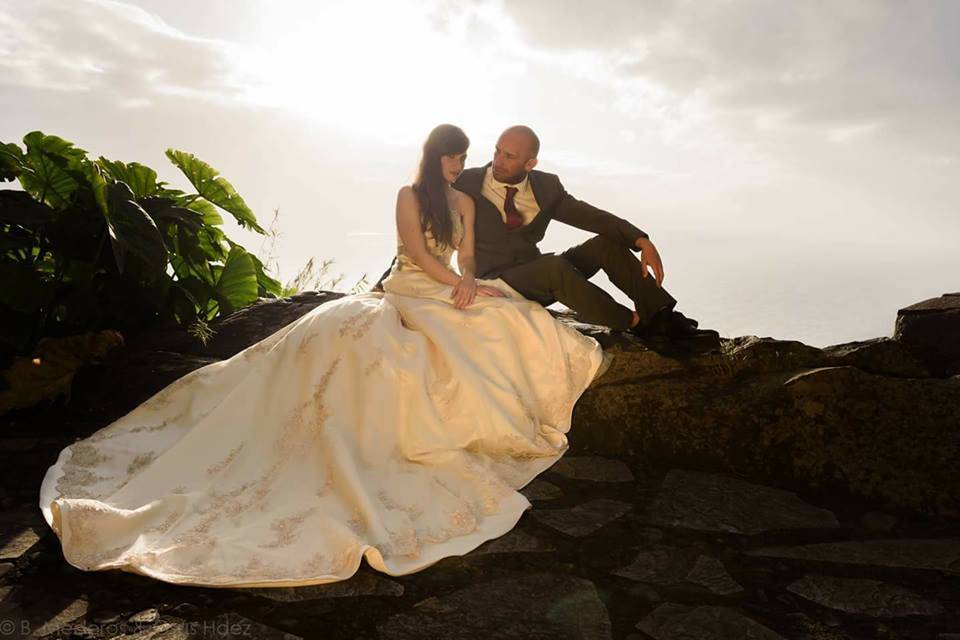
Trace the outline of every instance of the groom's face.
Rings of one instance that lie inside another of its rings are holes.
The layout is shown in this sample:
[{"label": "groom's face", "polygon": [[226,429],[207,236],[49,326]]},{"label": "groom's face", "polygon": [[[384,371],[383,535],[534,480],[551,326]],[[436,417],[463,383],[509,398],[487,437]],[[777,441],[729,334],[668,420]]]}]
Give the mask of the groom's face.
[{"label": "groom's face", "polygon": [[517,132],[505,132],[498,140],[495,150],[492,166],[493,176],[497,181],[509,184],[519,183],[536,164],[536,158],[531,156],[532,142],[527,135]]}]

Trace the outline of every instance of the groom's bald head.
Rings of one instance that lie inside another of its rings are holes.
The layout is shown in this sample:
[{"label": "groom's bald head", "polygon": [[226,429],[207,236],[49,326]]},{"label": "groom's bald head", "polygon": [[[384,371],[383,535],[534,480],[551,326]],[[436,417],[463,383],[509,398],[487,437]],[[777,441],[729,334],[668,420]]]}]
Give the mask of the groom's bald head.
[{"label": "groom's bald head", "polygon": [[498,181],[510,184],[516,184],[523,180],[527,173],[536,166],[539,149],[539,139],[530,127],[522,125],[515,125],[505,130],[498,139],[492,164],[493,176]]},{"label": "groom's bald head", "polygon": [[525,125],[515,125],[508,128],[501,134],[501,139],[505,136],[515,136],[524,138],[527,141],[530,158],[536,158],[539,152],[540,144],[539,138],[531,128]]}]

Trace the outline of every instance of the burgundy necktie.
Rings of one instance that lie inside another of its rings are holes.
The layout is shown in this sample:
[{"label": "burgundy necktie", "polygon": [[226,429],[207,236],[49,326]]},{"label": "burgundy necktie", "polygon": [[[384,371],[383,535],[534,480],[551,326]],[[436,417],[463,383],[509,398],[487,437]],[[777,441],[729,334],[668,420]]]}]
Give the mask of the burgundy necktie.
[{"label": "burgundy necktie", "polygon": [[520,226],[522,226],[523,221],[516,208],[514,201],[514,197],[518,190],[516,187],[506,187],[506,196],[504,204],[504,209],[506,216],[506,226],[511,230],[515,229]]}]

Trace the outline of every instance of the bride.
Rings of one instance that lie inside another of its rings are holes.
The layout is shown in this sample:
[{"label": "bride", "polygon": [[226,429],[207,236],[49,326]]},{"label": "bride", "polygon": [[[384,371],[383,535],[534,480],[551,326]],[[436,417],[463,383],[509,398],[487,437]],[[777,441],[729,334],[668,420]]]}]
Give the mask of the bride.
[{"label": "bride", "polygon": [[[193,371],[164,388],[122,418],[65,448],[47,471],[40,490],[40,509],[59,539],[67,563],[86,571],[119,569],[178,584],[243,587],[300,586],[348,579],[364,559],[375,569],[394,576],[418,571],[448,556],[466,554],[484,542],[510,531],[531,503],[518,491],[565,452],[574,402],[608,363],[598,342],[556,321],[540,304],[527,300],[501,280],[477,280],[474,276],[473,201],[450,186],[462,170],[469,140],[458,127],[440,124],[426,139],[416,181],[400,190],[397,201],[397,261],[382,291],[352,295],[326,303],[230,358]],[[456,249],[460,276],[450,265]]]}]

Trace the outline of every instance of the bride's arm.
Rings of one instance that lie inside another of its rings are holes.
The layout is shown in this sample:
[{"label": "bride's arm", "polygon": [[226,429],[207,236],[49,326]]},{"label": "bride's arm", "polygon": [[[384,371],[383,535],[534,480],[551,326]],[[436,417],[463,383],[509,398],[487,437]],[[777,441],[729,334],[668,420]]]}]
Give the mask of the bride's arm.
[{"label": "bride's arm", "polygon": [[468,194],[458,193],[458,209],[461,213],[463,225],[463,234],[457,252],[457,260],[462,277],[460,283],[454,287],[452,294],[455,306],[462,308],[472,305],[477,295],[486,296],[507,297],[505,293],[498,288],[485,285],[477,285],[475,278],[475,202]]},{"label": "bride's arm", "polygon": [[460,282],[460,277],[440,263],[427,249],[423,230],[420,223],[419,208],[415,192],[410,186],[405,186],[400,189],[397,199],[396,216],[398,232],[407,254],[430,277],[444,284],[455,286]]},{"label": "bride's arm", "polygon": [[458,208],[462,216],[463,228],[463,235],[457,251],[457,262],[461,276],[465,277],[475,277],[475,242],[474,237],[475,203],[469,195],[458,192]]}]

